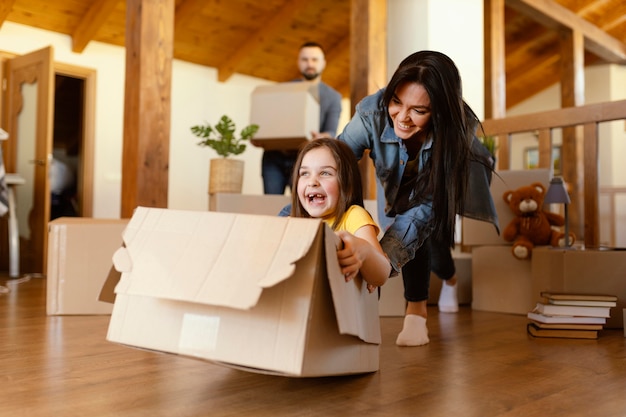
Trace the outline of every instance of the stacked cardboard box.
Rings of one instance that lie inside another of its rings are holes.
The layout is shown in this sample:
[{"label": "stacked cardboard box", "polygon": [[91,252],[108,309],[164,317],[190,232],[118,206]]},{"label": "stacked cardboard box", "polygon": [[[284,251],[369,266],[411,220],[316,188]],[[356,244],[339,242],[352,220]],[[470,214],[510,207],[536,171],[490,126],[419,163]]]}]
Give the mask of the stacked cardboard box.
[{"label": "stacked cardboard box", "polygon": [[[521,314],[527,314],[528,305],[534,300],[531,278],[531,260],[519,260],[511,254],[511,242],[506,242],[497,232],[493,226],[487,223],[463,218],[463,245],[472,247],[472,308],[477,310]],[[491,192],[498,215],[501,231],[512,220],[513,214],[503,198],[504,192],[537,182],[542,182],[547,188],[550,178],[549,170],[540,169],[526,170],[499,171],[492,177]]]},{"label": "stacked cardboard box", "polygon": [[104,219],[69,217],[61,217],[50,222],[48,228],[47,293],[47,315],[76,315],[111,314],[112,305],[98,300],[100,290],[112,268],[112,256],[122,242],[122,233],[129,219]]}]

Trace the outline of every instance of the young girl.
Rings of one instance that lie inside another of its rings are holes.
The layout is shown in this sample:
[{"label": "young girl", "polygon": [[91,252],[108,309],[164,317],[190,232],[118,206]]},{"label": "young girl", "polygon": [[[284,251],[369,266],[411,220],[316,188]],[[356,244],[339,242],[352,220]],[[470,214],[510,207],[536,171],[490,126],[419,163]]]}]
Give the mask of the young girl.
[{"label": "young girl", "polygon": [[379,228],[369,214],[363,207],[362,189],[359,168],[355,155],[346,144],[334,139],[323,138],[310,142],[300,150],[294,167],[291,217],[321,218],[337,233],[343,244],[337,253],[339,263],[347,281],[354,278],[358,273],[366,281],[370,292],[385,283],[391,271],[391,266],[378,241]]}]

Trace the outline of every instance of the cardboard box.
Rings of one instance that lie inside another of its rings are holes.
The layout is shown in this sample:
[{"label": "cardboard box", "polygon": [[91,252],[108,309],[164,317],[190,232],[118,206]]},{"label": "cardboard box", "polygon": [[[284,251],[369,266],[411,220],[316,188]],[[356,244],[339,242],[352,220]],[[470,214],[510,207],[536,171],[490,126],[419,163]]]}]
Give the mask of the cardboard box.
[{"label": "cardboard box", "polygon": [[377,293],[369,294],[363,281],[356,280],[346,283],[336,260],[336,236],[321,220],[226,213],[184,211],[138,207],[123,235],[125,246],[115,253],[114,262],[121,274],[107,337],[112,342],[206,360],[254,372],[303,377],[373,372],[379,370],[379,345],[381,341]]},{"label": "cardboard box", "polygon": [[512,255],[510,246],[500,245],[480,246],[473,249],[472,256],[472,309],[476,310],[526,315],[535,305],[537,301],[537,297],[532,288],[531,275],[531,260],[519,260]]},{"label": "cardboard box", "polygon": [[214,211],[247,214],[251,214],[272,215],[277,216],[284,207],[291,203],[291,196],[283,195],[251,195],[227,193],[217,193],[209,196],[209,210]]},{"label": "cardboard box", "polygon": [[254,138],[254,144],[267,150],[274,149],[287,150],[291,149],[296,150],[303,143],[311,139],[311,132],[318,132],[320,127],[320,116],[318,84],[310,82],[303,81],[301,82],[288,82],[256,87],[251,96],[251,104],[250,123],[259,125],[259,129]]},{"label": "cardboard box", "polygon": [[402,275],[401,273],[396,276],[389,278],[385,284],[381,288],[381,293],[379,301],[379,315],[382,317],[402,317],[405,315],[406,307],[406,301],[404,297],[404,287]]},{"label": "cardboard box", "polygon": [[538,302],[542,291],[602,294],[614,295],[618,297],[617,306],[612,308],[605,328],[624,328],[622,310],[626,305],[626,250],[602,250],[562,249],[543,247],[533,249],[532,268],[532,285],[533,301]]},{"label": "cardboard box", "polygon": [[[404,297],[404,287],[401,273],[398,276],[390,278],[381,289],[381,296],[379,302],[379,312],[380,316],[385,316],[404,317],[406,309],[406,301]],[[453,251],[453,257],[455,264],[458,282],[457,285],[457,296],[460,305],[468,305],[472,302],[471,254],[457,251]],[[428,305],[437,305],[443,281],[431,273],[430,281]]]},{"label": "cardboard box", "polygon": [[[457,297],[459,305],[469,305],[472,301],[472,257],[471,253],[461,252],[455,249],[452,253],[455,265],[457,278]],[[443,281],[434,274],[431,273],[430,280],[429,295],[428,304],[437,306]]]},{"label": "cardboard box", "polygon": [[48,230],[47,293],[47,315],[72,315],[111,314],[112,305],[98,300],[98,294],[112,267],[112,256],[122,243],[122,233],[129,219],[103,219],[62,217],[49,222]]},{"label": "cardboard box", "polygon": [[[499,224],[501,232],[507,226],[514,216],[508,205],[503,199],[503,195],[506,191],[511,190],[537,182],[543,183],[547,190],[550,180],[550,171],[546,169],[533,169],[531,170],[507,170],[499,171],[493,174],[490,190],[498,216]],[[467,246],[512,244],[503,239],[497,232],[495,228],[489,223],[467,218],[462,218],[462,243]]]}]

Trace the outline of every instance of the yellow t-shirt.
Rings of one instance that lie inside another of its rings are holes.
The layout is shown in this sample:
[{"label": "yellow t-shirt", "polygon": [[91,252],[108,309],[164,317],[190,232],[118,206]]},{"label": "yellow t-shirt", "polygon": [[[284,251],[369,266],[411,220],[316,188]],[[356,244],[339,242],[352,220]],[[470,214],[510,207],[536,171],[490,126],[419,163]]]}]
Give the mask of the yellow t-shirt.
[{"label": "yellow t-shirt", "polygon": [[[335,231],[340,231],[344,230],[354,234],[357,230],[366,225],[373,225],[376,229],[376,235],[379,231],[379,227],[368,212],[362,206],[354,205],[348,209],[339,223]],[[332,218],[323,220],[331,227],[334,222],[334,218]]]}]

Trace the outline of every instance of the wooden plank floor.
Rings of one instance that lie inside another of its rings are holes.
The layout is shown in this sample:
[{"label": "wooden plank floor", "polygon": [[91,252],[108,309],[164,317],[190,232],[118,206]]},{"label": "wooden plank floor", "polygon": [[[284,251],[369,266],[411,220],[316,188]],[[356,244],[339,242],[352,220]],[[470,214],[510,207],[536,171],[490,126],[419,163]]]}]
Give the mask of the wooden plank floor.
[{"label": "wooden plank floor", "polygon": [[261,375],[230,369],[202,361],[134,349],[110,343],[105,340],[108,316],[45,316],[45,279],[34,278],[26,282],[8,284],[9,292],[0,294],[0,416],[271,416],[521,416],[626,416],[626,341],[621,330],[604,330],[599,340],[533,339],[525,333],[526,319],[522,316],[472,311],[469,307],[462,307],[459,314],[439,314],[434,307],[429,312],[430,345],[417,348],[401,348],[393,344],[403,318],[382,318],[381,368],[379,372],[357,376],[299,379]]}]

